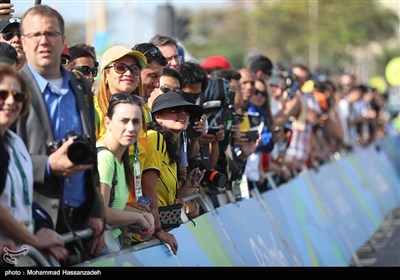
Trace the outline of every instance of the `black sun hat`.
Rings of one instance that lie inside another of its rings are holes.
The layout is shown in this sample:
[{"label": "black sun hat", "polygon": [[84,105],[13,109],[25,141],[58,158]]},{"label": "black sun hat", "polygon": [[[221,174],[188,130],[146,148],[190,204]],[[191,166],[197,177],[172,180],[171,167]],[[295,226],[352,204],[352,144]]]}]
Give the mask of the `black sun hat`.
[{"label": "black sun hat", "polygon": [[154,101],[152,105],[152,114],[159,112],[165,109],[180,107],[186,108],[193,118],[200,118],[204,111],[201,107],[193,103],[187,101],[183,95],[184,94],[174,91],[169,91],[159,95]]}]

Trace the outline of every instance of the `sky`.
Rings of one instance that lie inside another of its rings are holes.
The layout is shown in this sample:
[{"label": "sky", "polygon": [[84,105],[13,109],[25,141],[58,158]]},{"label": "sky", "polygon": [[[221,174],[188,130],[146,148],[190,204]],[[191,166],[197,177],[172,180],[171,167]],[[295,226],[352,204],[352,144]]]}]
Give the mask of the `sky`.
[{"label": "sky", "polygon": [[[156,24],[155,20],[157,7],[169,3],[177,10],[184,8],[191,9],[196,9],[206,7],[220,7],[231,1],[228,0],[199,0],[195,1],[189,0],[184,1],[180,0],[163,1],[143,0],[126,0],[122,1],[114,0],[78,0],[60,0],[58,1],[42,0],[41,3],[51,6],[60,12],[63,16],[66,23],[74,21],[84,22],[88,17],[90,22],[94,25],[96,12],[99,2],[106,2],[106,9],[110,16],[107,17],[107,31],[106,39],[111,44],[122,44],[128,46],[132,46],[137,43],[147,42],[156,32],[155,28]],[[14,4],[15,16],[21,16],[24,11],[35,4],[35,0],[10,0]],[[99,45],[98,40],[103,41],[98,38],[88,44]],[[67,43],[70,43],[67,37]]]}]

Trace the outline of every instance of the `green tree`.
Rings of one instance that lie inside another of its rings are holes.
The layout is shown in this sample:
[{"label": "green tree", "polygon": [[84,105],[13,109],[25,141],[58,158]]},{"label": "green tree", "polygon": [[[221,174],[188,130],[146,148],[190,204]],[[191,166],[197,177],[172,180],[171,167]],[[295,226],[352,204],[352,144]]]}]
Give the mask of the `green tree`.
[{"label": "green tree", "polygon": [[392,11],[386,9],[376,1],[372,0],[349,1],[345,0],[319,0],[317,4],[317,14],[313,17],[310,11],[311,1],[306,0],[290,1],[259,1],[255,3],[241,2],[233,2],[223,10],[200,10],[192,13],[191,35],[184,43],[193,54],[201,60],[210,55],[218,54],[223,55],[229,59],[235,67],[241,67],[251,53],[263,53],[267,55],[275,62],[282,61],[299,62],[309,64],[310,39],[314,39],[318,45],[319,53],[319,65],[323,68],[334,67],[334,71],[338,71],[353,63],[353,53],[354,47],[365,47],[371,42],[377,42],[383,45],[387,39],[396,37],[396,29],[399,25],[399,17]]}]

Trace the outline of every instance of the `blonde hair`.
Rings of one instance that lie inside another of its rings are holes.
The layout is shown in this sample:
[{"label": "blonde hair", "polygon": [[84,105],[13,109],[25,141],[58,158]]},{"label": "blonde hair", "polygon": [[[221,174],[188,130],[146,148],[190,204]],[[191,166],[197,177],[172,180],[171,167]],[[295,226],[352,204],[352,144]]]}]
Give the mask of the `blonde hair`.
[{"label": "blonde hair", "polygon": [[[107,69],[105,67],[104,69],[101,73],[100,81],[98,90],[97,95],[98,104],[101,112],[104,116],[106,116],[108,111],[109,103],[111,96],[112,95],[109,87],[107,82],[106,73]],[[131,93],[129,94],[134,94],[139,96],[143,98],[144,94],[144,91],[142,81],[140,75],[139,76],[138,75],[139,79],[138,87]],[[112,63],[111,61],[110,64]]]}]

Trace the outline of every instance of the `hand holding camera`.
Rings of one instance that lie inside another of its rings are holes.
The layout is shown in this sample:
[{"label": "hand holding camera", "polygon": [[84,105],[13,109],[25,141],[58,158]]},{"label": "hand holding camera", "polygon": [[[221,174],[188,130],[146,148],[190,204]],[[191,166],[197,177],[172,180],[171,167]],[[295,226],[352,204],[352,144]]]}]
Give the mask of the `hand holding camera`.
[{"label": "hand holding camera", "polygon": [[208,128],[208,130],[207,134],[212,135],[214,136],[211,142],[213,142],[220,141],[224,139],[224,127],[223,125],[219,125],[217,126],[213,126]]},{"label": "hand holding camera", "polygon": [[66,177],[84,170],[91,169],[93,165],[96,153],[91,146],[89,141],[85,136],[79,135],[75,133],[67,133],[65,138],[58,142],[52,142],[48,143],[50,155],[49,156],[50,173],[57,176]]}]

